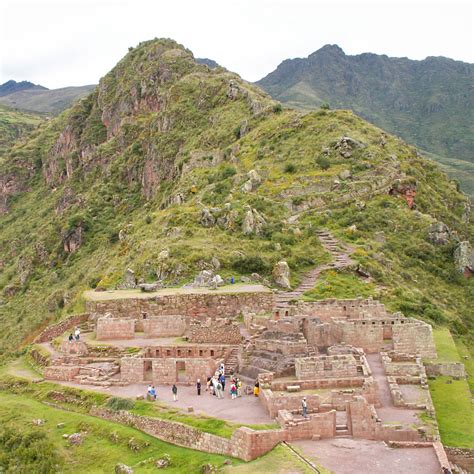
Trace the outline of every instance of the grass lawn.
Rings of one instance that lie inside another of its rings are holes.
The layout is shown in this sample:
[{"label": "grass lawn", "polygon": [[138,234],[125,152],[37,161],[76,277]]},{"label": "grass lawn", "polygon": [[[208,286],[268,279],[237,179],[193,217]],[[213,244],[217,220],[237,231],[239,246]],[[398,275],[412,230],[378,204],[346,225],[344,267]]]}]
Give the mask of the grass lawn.
[{"label": "grass lawn", "polygon": [[437,419],[442,440],[445,445],[459,447],[474,448],[474,412],[470,394],[466,380],[452,380],[452,383],[446,383],[451,378],[443,376],[429,381],[431,396],[435,407]]},{"label": "grass lawn", "polygon": [[468,377],[468,382],[471,393],[474,393],[474,367],[473,350],[469,351],[469,346],[465,344],[461,339],[456,339],[456,345],[457,349],[462,358],[461,360],[465,366]]},{"label": "grass lawn", "polygon": [[434,338],[439,362],[460,362],[461,360],[458,350],[448,328],[437,328],[433,330],[433,336]]}]

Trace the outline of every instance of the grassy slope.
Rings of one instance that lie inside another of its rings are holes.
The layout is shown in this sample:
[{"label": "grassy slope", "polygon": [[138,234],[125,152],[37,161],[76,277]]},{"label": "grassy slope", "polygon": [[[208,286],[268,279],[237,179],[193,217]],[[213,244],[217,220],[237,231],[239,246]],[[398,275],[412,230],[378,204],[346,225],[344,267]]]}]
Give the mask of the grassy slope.
[{"label": "grassy slope", "polygon": [[47,90],[27,90],[16,92],[0,98],[0,104],[28,111],[52,114],[58,114],[67,108],[76,100],[89,94],[95,86],[91,85],[76,87],[68,87],[59,89]]},{"label": "grassy slope", "polygon": [[12,109],[0,105],[0,156],[18,139],[25,136],[40,124],[43,119],[41,116]]},{"label": "grassy slope", "polygon": [[[472,408],[472,395],[469,389],[469,384],[472,384],[472,372],[467,375],[469,380],[453,380],[449,377],[439,377],[429,381],[430,390],[435,409],[440,432],[443,443],[449,446],[454,446],[474,448],[474,412]],[[445,328],[437,328],[433,331],[439,361],[446,362],[468,362],[461,358],[450,332]]]}]

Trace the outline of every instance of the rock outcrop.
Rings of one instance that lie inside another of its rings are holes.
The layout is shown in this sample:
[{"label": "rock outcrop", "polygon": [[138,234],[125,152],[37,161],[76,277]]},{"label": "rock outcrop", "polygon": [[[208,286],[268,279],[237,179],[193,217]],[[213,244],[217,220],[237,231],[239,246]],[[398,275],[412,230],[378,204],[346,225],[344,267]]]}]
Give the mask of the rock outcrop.
[{"label": "rock outcrop", "polygon": [[291,289],[290,280],[290,270],[287,261],[279,261],[274,267],[272,271],[272,275],[274,283],[281,288],[286,289]]},{"label": "rock outcrop", "polygon": [[449,228],[442,222],[436,222],[431,225],[428,229],[428,239],[432,242],[439,245],[443,245],[449,242],[451,238],[451,232]]},{"label": "rock outcrop", "polygon": [[455,250],[454,257],[456,268],[459,272],[463,274],[466,278],[472,276],[474,273],[474,252],[472,247],[469,241],[461,241]]}]

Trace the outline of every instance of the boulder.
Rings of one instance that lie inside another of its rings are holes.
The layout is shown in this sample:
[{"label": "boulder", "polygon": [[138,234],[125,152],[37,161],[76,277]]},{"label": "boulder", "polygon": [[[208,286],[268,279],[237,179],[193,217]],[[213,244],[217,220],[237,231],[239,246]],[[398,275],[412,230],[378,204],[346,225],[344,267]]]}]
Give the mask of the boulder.
[{"label": "boulder", "polygon": [[211,263],[214,269],[217,270],[221,267],[221,264],[218,258],[214,256],[211,260]]},{"label": "boulder", "polygon": [[124,274],[123,282],[116,287],[119,289],[133,289],[137,287],[135,273],[132,269],[128,268],[127,268]]},{"label": "boulder", "polygon": [[347,169],[342,171],[339,174],[339,178],[343,180],[346,180],[352,178],[352,174],[350,170]]},{"label": "boulder", "polygon": [[134,471],[131,467],[127,465],[122,463],[118,463],[115,467],[115,471],[114,469],[115,474],[132,474],[135,472]]},{"label": "boulder", "polygon": [[290,270],[288,265],[286,261],[279,261],[274,267],[272,273],[273,279],[276,285],[282,288],[287,289],[291,289],[290,280]]},{"label": "boulder", "polygon": [[250,170],[247,175],[248,179],[244,184],[242,187],[242,191],[245,192],[251,192],[258,188],[262,181],[262,179],[258,173],[258,172],[254,170]]},{"label": "boulder", "polygon": [[215,225],[216,221],[215,217],[211,214],[211,212],[208,208],[204,208],[201,212],[200,222],[202,226],[207,227],[207,228],[212,227]]},{"label": "boulder", "polygon": [[73,445],[77,445],[82,444],[84,438],[84,434],[80,433],[74,433],[70,435],[69,434],[68,439],[69,443]]},{"label": "boulder", "polygon": [[434,222],[428,229],[428,240],[436,244],[441,245],[448,243],[451,238],[451,232],[449,228],[442,222]]},{"label": "boulder", "polygon": [[459,272],[464,274],[464,276],[468,277],[474,274],[474,252],[471,245],[468,241],[461,241],[457,247],[454,252],[454,257],[456,268]]},{"label": "boulder", "polygon": [[225,284],[225,283],[221,276],[217,274],[211,279],[209,286],[214,289],[217,289],[218,286],[221,286]]},{"label": "boulder", "polygon": [[345,158],[349,158],[352,156],[353,150],[357,149],[361,149],[367,146],[363,143],[358,141],[350,137],[344,136],[334,145],[334,149],[338,150],[340,155]]},{"label": "boulder", "polygon": [[209,287],[212,283],[212,281],[214,277],[214,273],[210,270],[202,270],[194,279],[193,283],[190,285],[193,287]]},{"label": "boulder", "polygon": [[158,469],[162,469],[165,468],[170,465],[171,461],[171,457],[169,454],[165,454],[161,457],[163,458],[158,459],[155,464]]},{"label": "boulder", "polygon": [[142,283],[138,285],[138,286],[142,292],[154,292],[161,288],[162,288],[162,284],[159,282],[156,282],[152,283]]},{"label": "boulder", "polygon": [[250,206],[246,206],[246,212],[242,224],[242,232],[246,235],[254,234],[259,235],[261,234],[264,227],[266,225],[266,221],[260,213],[255,209],[250,208]]}]

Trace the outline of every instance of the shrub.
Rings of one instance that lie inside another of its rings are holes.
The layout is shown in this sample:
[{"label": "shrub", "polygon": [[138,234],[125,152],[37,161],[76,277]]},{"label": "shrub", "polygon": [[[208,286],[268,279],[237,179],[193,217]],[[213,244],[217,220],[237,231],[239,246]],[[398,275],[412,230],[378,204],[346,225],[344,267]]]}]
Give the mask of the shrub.
[{"label": "shrub", "polygon": [[146,224],[151,224],[152,220],[152,217],[149,215],[147,215],[145,219]]},{"label": "shrub", "polygon": [[112,397],[107,401],[106,406],[111,409],[115,411],[124,410],[129,410],[133,408],[135,403],[131,400],[118,397]]},{"label": "shrub", "polygon": [[295,164],[290,162],[285,165],[284,170],[285,173],[295,173],[297,168]]},{"label": "shrub", "polygon": [[235,175],[237,172],[235,168],[235,167],[227,165],[222,168],[219,173],[219,178],[223,180],[231,177]]},{"label": "shrub", "polygon": [[282,107],[281,103],[280,103],[273,105],[273,112],[276,113],[280,113],[282,111]]},{"label": "shrub", "polygon": [[329,103],[325,102],[321,104],[320,109],[325,110],[330,110],[330,106]]},{"label": "shrub", "polygon": [[242,274],[247,273],[255,273],[264,272],[268,271],[269,267],[267,263],[259,256],[254,255],[252,256],[243,256],[238,258],[232,262],[232,268]]},{"label": "shrub", "polygon": [[318,165],[322,170],[326,170],[329,169],[331,164],[329,159],[325,156],[324,155],[320,155],[316,160],[316,162]]}]

